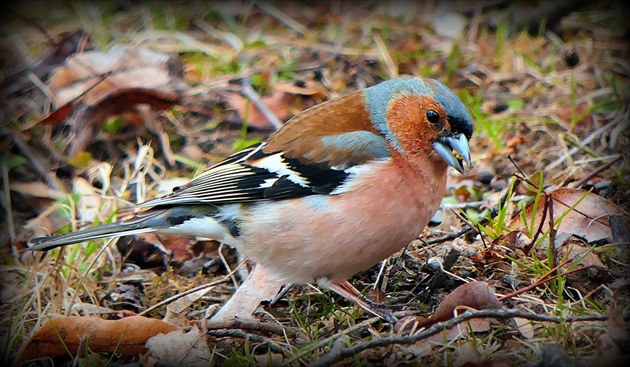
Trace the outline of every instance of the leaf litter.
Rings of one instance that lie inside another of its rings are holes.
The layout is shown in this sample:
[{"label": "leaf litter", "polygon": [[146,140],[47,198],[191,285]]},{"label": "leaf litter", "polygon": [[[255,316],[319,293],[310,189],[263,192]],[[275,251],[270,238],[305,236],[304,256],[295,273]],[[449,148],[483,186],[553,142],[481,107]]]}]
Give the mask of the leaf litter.
[{"label": "leaf litter", "polygon": [[[44,355],[123,353],[119,361],[163,361],[174,365],[217,364],[248,360],[263,365],[318,363],[323,360],[351,366],[344,352],[371,342],[357,357],[363,364],[446,363],[469,366],[510,365],[542,361],[562,353],[569,360],[604,366],[611,356],[622,358],[630,353],[622,310],[627,309],[627,241],[613,225],[612,213],[628,224],[628,161],[628,47],[621,37],[626,26],[612,27],[620,13],[605,4],[560,14],[541,5],[525,11],[520,7],[468,3],[459,8],[434,8],[430,5],[364,5],[358,3],[312,6],[255,2],[243,7],[200,8],[190,4],[180,30],[166,31],[180,12],[161,19],[159,9],[127,4],[113,13],[108,28],[122,39],[107,44],[97,19],[85,23],[94,25],[81,31],[70,21],[59,23],[43,18],[37,26],[23,20],[38,10],[15,7],[25,16],[11,20],[13,32],[1,34],[16,50],[39,49],[42,57],[25,58],[32,73],[7,69],[2,89],[6,95],[2,137],[5,188],[2,204],[12,218],[14,239],[3,238],[3,279],[2,332],[11,335],[7,360]],[[380,265],[353,278],[353,283],[399,314],[400,325],[390,326],[312,287],[296,287],[272,305],[252,298],[241,304],[255,320],[208,332],[204,325],[218,305],[230,300],[236,286],[246,279],[251,266],[217,243],[161,236],[118,239],[115,247],[90,244],[64,249],[44,257],[17,255],[31,235],[113,220],[128,204],[154,197],[163,182],[180,182],[247,143],[264,138],[274,126],[316,103],[403,74],[431,76],[446,82],[466,101],[478,124],[471,146],[477,168],[466,177],[451,176],[442,216],[418,241]],[[396,339],[460,320],[462,309],[494,312],[519,311],[512,319],[498,324],[491,315],[451,326],[441,334],[415,340],[413,348]],[[134,320],[138,341],[123,339],[120,326],[108,329],[104,350],[89,343],[101,332],[102,318],[112,318],[113,323]],[[524,172],[540,172],[544,183],[539,195],[535,176],[508,197],[511,176],[528,177]],[[50,315],[57,315],[56,321],[75,331],[69,344],[50,331]],[[539,10],[558,17],[539,25],[540,33],[522,28]],[[178,329],[158,340],[144,323],[160,322]],[[79,17],[93,17],[96,4],[76,7]],[[577,315],[608,317],[607,326],[599,318],[562,322]],[[41,29],[67,38],[49,44]],[[94,305],[101,318],[86,317],[87,305]],[[34,341],[49,346],[39,350]],[[71,14],[60,5],[59,14]],[[276,324],[285,331],[267,329]]]}]

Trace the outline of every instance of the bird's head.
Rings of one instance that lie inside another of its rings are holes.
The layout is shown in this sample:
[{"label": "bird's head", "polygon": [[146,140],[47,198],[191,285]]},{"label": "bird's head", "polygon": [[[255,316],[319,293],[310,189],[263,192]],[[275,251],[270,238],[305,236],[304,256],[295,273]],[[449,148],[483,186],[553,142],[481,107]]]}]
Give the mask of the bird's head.
[{"label": "bird's head", "polygon": [[470,168],[472,164],[468,142],[473,134],[473,121],[465,105],[448,87],[437,81],[430,79],[408,78],[396,78],[366,89],[365,100],[374,126],[387,140],[390,146],[403,156],[411,157],[421,155],[428,156],[432,159],[443,161],[461,173],[465,172],[464,163]]}]

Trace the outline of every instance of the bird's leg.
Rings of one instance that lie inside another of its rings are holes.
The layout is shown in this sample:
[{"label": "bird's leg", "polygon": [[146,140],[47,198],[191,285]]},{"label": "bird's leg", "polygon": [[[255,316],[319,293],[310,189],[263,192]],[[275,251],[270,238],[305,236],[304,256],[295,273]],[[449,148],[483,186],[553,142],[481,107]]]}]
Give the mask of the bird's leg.
[{"label": "bird's leg", "polygon": [[365,310],[376,316],[380,317],[386,321],[392,324],[396,323],[398,321],[391,311],[388,310],[377,305],[363,297],[359,291],[346,280],[342,281],[333,281],[326,284],[326,287],[348,300],[353,302]]},{"label": "bird's leg", "polygon": [[286,283],[288,284],[284,284],[278,293],[275,297],[269,304],[271,306],[272,306],[285,296],[288,291],[292,288],[293,284],[294,283]]},{"label": "bird's leg", "polygon": [[261,265],[257,264],[248,276],[245,281],[215,315],[211,316],[211,321],[215,322],[224,322],[236,319],[253,319],[252,315],[258,307],[261,301],[273,299],[283,284],[283,280],[279,279],[274,275],[270,273]]},{"label": "bird's leg", "polygon": [[[337,283],[342,287],[353,294],[353,295],[357,297],[364,298],[361,292],[355,287],[347,280],[341,280],[343,281],[339,281],[335,282]],[[366,301],[370,302],[369,300],[365,299]]]},{"label": "bird's leg", "polygon": [[363,296],[363,294],[347,280],[342,280],[344,281],[338,281],[339,285],[351,292],[358,297],[364,299],[364,301],[370,304],[373,308],[377,308],[381,309],[386,307],[386,303],[373,301]]}]

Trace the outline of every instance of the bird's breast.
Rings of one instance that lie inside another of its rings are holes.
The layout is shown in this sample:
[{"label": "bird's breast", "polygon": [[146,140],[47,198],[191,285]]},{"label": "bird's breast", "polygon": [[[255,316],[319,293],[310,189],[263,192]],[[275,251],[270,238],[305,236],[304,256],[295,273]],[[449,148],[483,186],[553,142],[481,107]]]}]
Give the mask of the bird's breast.
[{"label": "bird's breast", "polygon": [[325,277],[335,280],[346,279],[358,272],[367,269],[388,257],[408,244],[420,234],[437,209],[444,193],[446,175],[424,174],[387,161],[380,161],[370,168],[356,171],[353,182],[345,186],[342,192],[335,195],[313,195],[302,198],[255,204],[244,218],[240,238],[242,252],[257,262],[264,264],[268,269],[295,283],[312,282],[318,278]]}]

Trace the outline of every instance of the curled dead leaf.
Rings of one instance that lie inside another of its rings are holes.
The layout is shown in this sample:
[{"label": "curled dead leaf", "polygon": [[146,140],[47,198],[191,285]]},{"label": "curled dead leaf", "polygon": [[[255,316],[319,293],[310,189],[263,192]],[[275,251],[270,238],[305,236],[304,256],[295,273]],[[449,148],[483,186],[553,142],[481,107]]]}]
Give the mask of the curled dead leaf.
[{"label": "curled dead leaf", "polygon": [[[51,77],[49,83],[57,109],[40,121],[47,123],[59,123],[69,115],[72,110],[77,109],[72,126],[73,138],[70,155],[72,156],[86,148],[96,135],[105,120],[110,116],[123,116],[132,121],[143,121],[137,107],[141,105],[150,106],[152,110],[164,110],[180,102],[180,91],[187,87],[182,78],[182,68],[178,60],[168,55],[141,48],[125,47],[116,47],[106,53],[96,51],[80,53],[66,60],[65,65],[57,69]],[[80,108],[76,108],[80,101]]]},{"label": "curled dead leaf", "polygon": [[[556,230],[556,237],[560,238],[575,235],[585,238],[588,242],[592,242],[607,239],[613,239],[608,218],[611,214],[628,215],[621,208],[602,197],[582,189],[566,188],[561,188],[542,195],[550,195],[553,199],[553,217],[557,220],[565,214]],[[541,225],[544,232],[550,227],[547,220],[541,223],[544,217],[545,201],[541,198],[533,223],[528,224],[537,228]],[[525,228],[520,215],[510,222],[509,228]],[[531,203],[526,209],[525,214],[527,218],[531,218],[534,207]]]},{"label": "curled dead leaf", "polygon": [[457,314],[463,313],[468,308],[472,308],[477,310],[490,309],[501,309],[502,307],[497,298],[492,288],[485,282],[472,282],[461,285],[448,295],[438,306],[433,314],[428,320],[428,324],[422,326],[427,327],[435,323],[445,321],[453,318]]},{"label": "curled dead leaf", "polygon": [[156,319],[137,316],[128,317],[118,320],[106,320],[96,317],[56,316],[50,318],[29,341],[20,358],[23,361],[44,357],[53,357],[66,355],[68,350],[81,355],[82,351],[77,351],[80,345],[88,348],[93,352],[114,352],[127,355],[138,355],[146,352],[145,343],[153,336],[179,330],[179,328]]},{"label": "curled dead leaf", "polygon": [[115,47],[106,53],[96,51],[84,52],[67,59],[65,65],[55,70],[49,81],[49,86],[52,90],[55,105],[60,106],[72,101],[97,82],[105,74],[109,74],[107,79],[97,85],[88,93],[84,95],[82,102],[88,105],[98,104],[104,96],[116,90],[130,88],[143,88],[164,91],[173,91],[183,86],[180,76],[182,71],[170,66],[176,64],[176,60],[169,55],[156,52],[148,49],[132,47]]}]

